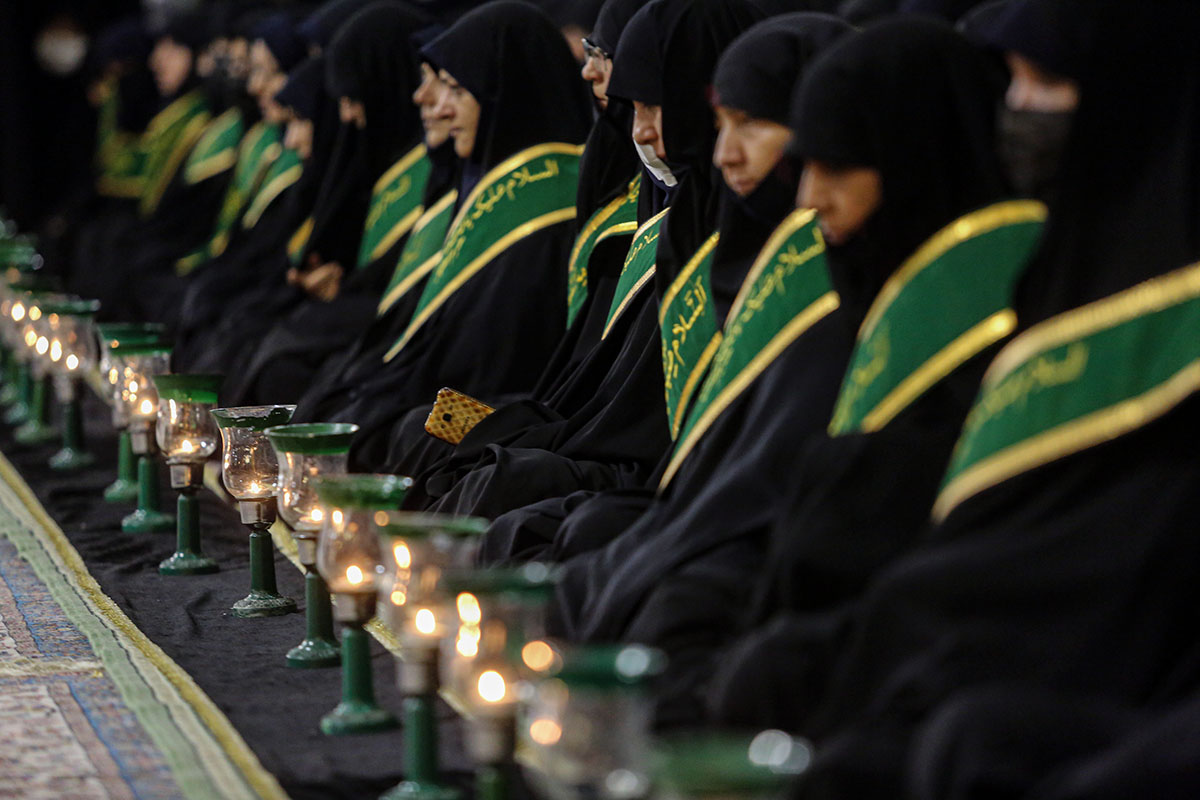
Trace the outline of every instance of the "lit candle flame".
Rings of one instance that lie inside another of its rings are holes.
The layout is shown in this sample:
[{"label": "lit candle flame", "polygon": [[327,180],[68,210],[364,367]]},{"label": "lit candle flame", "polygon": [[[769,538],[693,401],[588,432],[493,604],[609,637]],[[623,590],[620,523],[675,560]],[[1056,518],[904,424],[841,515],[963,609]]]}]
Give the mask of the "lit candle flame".
[{"label": "lit candle flame", "polygon": [[526,644],[522,649],[522,659],[529,668],[538,672],[544,672],[552,666],[554,659],[554,651],[545,641],[533,641]]},{"label": "lit candle flame", "polygon": [[430,609],[424,608],[417,611],[414,621],[417,631],[423,635],[432,635],[436,629],[436,620],[433,613]]},{"label": "lit candle flame", "polygon": [[108,376],[109,383],[114,385],[118,383],[119,379],[119,371],[114,367],[109,370]]},{"label": "lit candle flame", "polygon": [[35,348],[36,352],[40,355],[44,355],[47,351],[49,346],[49,342],[47,338],[43,336],[37,338]]},{"label": "lit candle flame", "polygon": [[392,591],[390,595],[390,599],[393,604],[397,606],[401,606],[405,604],[406,600],[406,595],[404,591],[397,588]]},{"label": "lit candle flame", "polygon": [[62,345],[60,341],[56,339],[51,342],[49,346],[49,354],[52,362],[57,363],[62,358],[63,352]]},{"label": "lit candle flame", "polygon": [[152,401],[148,399],[143,399],[140,406],[140,413],[144,415],[148,415],[154,412],[155,407]]},{"label": "lit candle flame", "polygon": [[331,513],[331,520],[333,524],[339,526],[343,524],[344,518],[343,512],[339,509],[334,509]]},{"label": "lit candle flame", "polygon": [[478,625],[482,618],[481,609],[478,600],[473,594],[467,593],[460,593],[457,598],[456,605],[461,622],[468,625]]},{"label": "lit candle flame", "polygon": [[29,307],[28,316],[31,321],[37,321],[42,315],[40,308],[36,306]]},{"label": "lit candle flame", "polygon": [[26,332],[24,339],[25,342],[28,347],[33,347],[37,340],[37,334],[31,330]]},{"label": "lit candle flame", "polygon": [[322,510],[319,508],[314,508],[311,513],[311,517],[312,521],[317,522],[321,522],[324,517]]},{"label": "lit candle flame", "polygon": [[183,439],[180,445],[181,452],[186,453],[193,453],[195,449],[193,443],[188,439]]},{"label": "lit candle flame", "polygon": [[68,370],[72,371],[76,370],[79,366],[79,359],[76,355],[72,354],[67,357],[65,363]]},{"label": "lit candle flame", "polygon": [[411,565],[411,552],[405,543],[401,542],[394,545],[394,556],[397,567],[401,569],[408,569]]},{"label": "lit candle flame", "polygon": [[561,726],[553,720],[545,718],[541,718],[531,722],[529,730],[531,739],[536,743],[543,746],[553,746],[560,740],[562,733]]},{"label": "lit candle flame", "polygon": [[25,318],[25,307],[19,302],[12,307],[12,318],[15,322],[19,322]]},{"label": "lit candle flame", "polygon": [[490,703],[497,703],[503,700],[506,694],[506,683],[503,677],[494,670],[488,670],[480,674],[477,684],[478,693],[483,700]]},{"label": "lit candle flame", "polygon": [[357,585],[362,583],[364,578],[362,570],[357,565],[352,565],[347,568],[346,573],[347,580],[353,585]]},{"label": "lit candle flame", "polygon": [[252,481],[249,485],[249,492],[253,494],[258,494],[261,490],[258,483],[256,481]]},{"label": "lit candle flame", "polygon": [[471,626],[462,626],[459,630],[456,646],[458,653],[465,658],[472,658],[477,655],[481,632],[477,627]]}]

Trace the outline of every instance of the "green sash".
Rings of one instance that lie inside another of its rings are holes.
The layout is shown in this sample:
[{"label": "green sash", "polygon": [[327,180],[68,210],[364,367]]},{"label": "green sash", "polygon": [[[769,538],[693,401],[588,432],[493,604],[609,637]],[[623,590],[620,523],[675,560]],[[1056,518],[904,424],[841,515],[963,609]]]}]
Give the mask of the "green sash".
[{"label": "green sash", "polygon": [[303,169],[303,163],[296,151],[286,147],[272,163],[262,179],[260,187],[242,217],[241,224],[244,229],[248,230],[254,227],[266,210],[274,200],[301,177]]},{"label": "green sash", "polygon": [[209,122],[189,154],[184,167],[184,179],[189,184],[195,184],[221,173],[233,167],[238,157],[238,144],[242,139],[244,123],[240,109],[230,108]]},{"label": "green sash", "polygon": [[97,148],[95,162],[97,173],[96,189],[100,194],[112,197],[136,198],[141,196],[145,186],[145,150],[141,147],[137,136],[119,128],[118,119],[120,97],[116,77],[105,80],[103,88],[105,97],[98,114],[97,137]]},{"label": "green sash", "polygon": [[414,225],[378,307],[376,315],[382,315],[435,267],[451,221],[458,194],[457,190],[451,190],[424,212]]},{"label": "green sash", "polygon": [[402,157],[378,179],[373,190],[358,256],[358,266],[362,267],[386,253],[401,237],[411,229],[423,211],[422,202],[425,186],[432,169],[432,163],[426,156],[426,147],[421,144]]},{"label": "green sash", "polygon": [[963,216],[935,234],[901,265],[884,285],[864,319],[829,429],[831,435],[878,431],[937,382],[978,353],[1009,335],[1017,325],[1014,312],[1008,306],[1014,285],[1038,242],[1046,212],[1045,206],[1029,199],[998,203]]},{"label": "green sash", "polygon": [[315,222],[314,218],[310,216],[303,222],[290,238],[287,245],[287,252],[289,260],[293,266],[299,266],[301,260],[305,249],[311,236]]},{"label": "green sash", "polygon": [[990,366],[958,442],[932,514],[940,522],[961,502],[1014,476],[1133,431],[1159,417],[1200,388],[1200,264],[1195,264],[1042,322],[1017,337],[1004,348]]},{"label": "green sash", "polygon": [[578,234],[570,256],[568,269],[567,312],[567,328],[571,326],[587,298],[588,284],[588,263],[592,253],[599,242],[612,236],[635,232],[637,228],[637,203],[641,177],[639,174],[629,185],[627,192],[617,197],[608,204],[594,213]]},{"label": "green sash", "polygon": [[227,246],[231,232],[248,201],[258,189],[265,175],[283,149],[281,143],[282,133],[279,126],[258,122],[243,138],[238,148],[235,172],[225,194],[215,225],[213,234],[207,243],[196,251],[178,262],[176,268],[178,274],[185,275],[201,263],[222,254]]},{"label": "green sash", "polygon": [[798,209],[786,218],[767,241],[747,275],[727,318],[722,338],[708,374],[687,420],[660,484],[660,490],[666,486],[711,425],[784,350],[817,322],[838,308],[839,299],[830,282],[824,258],[825,245],[812,209]]},{"label": "green sash", "polygon": [[668,422],[672,439],[677,439],[694,389],[703,376],[722,339],[712,301],[710,270],[715,248],[719,240],[719,233],[714,233],[700,247],[673,282],[662,299],[659,316],[661,335],[664,384]]},{"label": "green sash", "polygon": [[606,338],[613,326],[644,285],[654,277],[656,264],[657,244],[662,222],[669,208],[660,212],[648,220],[636,231],[626,256],[601,338]]},{"label": "green sash", "polygon": [[512,244],[546,227],[574,218],[579,161],[583,146],[563,143],[547,143],[530,148],[507,159],[484,176],[466,199],[452,225],[436,267],[431,273],[407,331],[384,356],[389,362],[408,342],[419,328],[463,285]]},{"label": "green sash", "polygon": [[148,216],[155,211],[164,192],[177,172],[185,157],[199,138],[210,118],[208,107],[201,90],[194,90],[175,100],[151,120],[142,138],[142,146],[146,154],[144,167],[145,185],[140,199],[139,210],[143,216]]}]

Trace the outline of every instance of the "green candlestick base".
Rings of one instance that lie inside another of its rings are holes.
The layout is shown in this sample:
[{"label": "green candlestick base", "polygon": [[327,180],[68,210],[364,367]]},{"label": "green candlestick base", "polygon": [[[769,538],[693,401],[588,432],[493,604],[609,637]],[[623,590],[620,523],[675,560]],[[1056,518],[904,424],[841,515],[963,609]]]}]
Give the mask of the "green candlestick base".
[{"label": "green candlestick base", "polygon": [[346,623],[342,639],[343,670],[342,675],[342,700],[334,710],[322,718],[320,725],[323,734],[334,736],[382,732],[398,727],[398,721],[393,714],[377,706],[374,694],[368,635],[363,629],[362,622]]},{"label": "green candlestick base", "polygon": [[380,800],[461,800],[462,792],[438,782],[437,725],[435,714],[435,695],[431,693],[406,696],[403,702],[403,710],[405,737],[404,742],[404,768],[408,778],[382,795]]},{"label": "green candlestick base", "polygon": [[154,533],[164,533],[174,530],[176,525],[174,515],[161,511],[156,467],[150,456],[142,455],[138,461],[138,508],[122,520],[122,532],[135,534]]},{"label": "green candlestick base", "polygon": [[14,438],[17,443],[30,446],[43,444],[57,439],[59,434],[56,428],[50,424],[49,396],[50,392],[49,378],[43,377],[34,381],[31,401],[29,405],[26,420],[15,432]]},{"label": "green candlestick base", "polygon": [[21,425],[29,419],[30,405],[33,395],[33,383],[30,369],[27,364],[18,364],[16,379],[16,397],[4,416],[4,423],[11,425]]},{"label": "green candlestick base", "polygon": [[73,392],[76,396],[72,400],[60,402],[62,446],[50,459],[48,463],[51,469],[58,471],[75,471],[91,465],[94,461],[94,456],[85,449],[81,411],[77,393]]},{"label": "green candlestick base", "polygon": [[86,451],[73,448],[64,448],[57,452],[49,459],[48,464],[51,469],[58,471],[76,471],[87,467],[94,463],[94,456]]},{"label": "green candlestick base", "polygon": [[286,666],[293,668],[326,668],[339,666],[341,662],[341,654],[333,629],[331,601],[326,585],[317,571],[308,566],[305,581],[305,594],[306,638],[286,654]]},{"label": "green candlestick base", "polygon": [[199,522],[199,505],[195,495],[196,487],[190,486],[180,490],[177,508],[177,548],[174,554],[160,563],[159,574],[170,576],[184,576],[210,574],[219,571],[219,566],[215,560],[202,555],[200,545]]},{"label": "green candlestick base", "polygon": [[379,800],[461,800],[463,793],[456,789],[434,783],[429,783],[418,781],[404,781],[381,795]]},{"label": "green candlestick base", "polygon": [[131,437],[127,431],[122,431],[119,437],[118,448],[118,478],[104,490],[103,496],[104,502],[118,504],[127,504],[137,501],[138,491],[136,464],[131,443]]},{"label": "green candlestick base", "polygon": [[285,615],[296,611],[297,607],[295,601],[278,593],[275,577],[272,540],[265,527],[257,526],[251,529],[250,540],[250,554],[251,588],[249,595],[235,603],[231,609],[233,616],[241,618],[255,618]]}]

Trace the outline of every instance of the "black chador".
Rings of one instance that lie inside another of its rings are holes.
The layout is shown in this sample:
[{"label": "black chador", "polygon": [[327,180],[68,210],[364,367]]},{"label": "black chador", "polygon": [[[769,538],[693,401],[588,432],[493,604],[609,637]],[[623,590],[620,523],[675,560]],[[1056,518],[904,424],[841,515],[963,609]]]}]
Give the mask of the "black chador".
[{"label": "black chador", "polygon": [[565,42],[545,16],[525,3],[496,3],[468,14],[421,50],[422,59],[451,75],[480,105],[478,128],[469,155],[463,159],[444,246],[415,297],[408,323],[386,348],[372,375],[350,390],[343,406],[333,417],[362,424],[364,438],[418,406],[428,406],[442,387],[449,386],[493,404],[506,395],[531,391],[566,327],[566,262],[573,239],[579,157],[592,113]]},{"label": "black chador", "polygon": [[[639,102],[662,107],[666,163],[646,170],[643,183],[659,182],[670,198],[670,212],[655,219],[655,265],[643,275],[640,291],[616,289],[608,333],[600,345],[621,348],[592,399],[567,418],[503,447],[489,446],[473,470],[438,476],[427,484],[430,495],[442,494],[433,507],[490,516],[549,498],[563,498],[575,491],[645,486],[670,443],[663,378],[663,342],[660,334],[659,301],[717,228],[718,181],[711,163],[715,133],[705,77],[726,45],[762,15],[746,3],[666,0],[643,7],[628,24],[618,45],[609,89],[610,101]],[[697,69],[682,71],[664,69],[686,51]],[[640,247],[636,233],[632,248]]]},{"label": "black chador", "polygon": [[874,579],[850,613],[835,619],[810,615],[779,618],[727,658],[713,695],[725,719],[781,724],[815,738],[819,754],[802,796],[892,797],[916,727],[957,692],[998,681],[1137,707],[1188,697],[1197,683],[1195,617],[1200,557],[1194,526],[1199,469],[1190,454],[1200,419],[1191,369],[1197,317],[1197,186],[1200,158],[1196,148],[1197,61],[1185,43],[1200,31],[1200,10],[1188,2],[1164,2],[1148,17],[1118,2],[1075,4],[1080,19],[1095,21],[1077,110],[1045,239],[1019,287],[1014,307],[1020,318],[1034,321],[1002,350],[988,370],[935,502],[927,542]]},{"label": "black chador", "polygon": [[432,165],[425,151],[418,112],[409,99],[419,83],[419,65],[409,37],[428,23],[427,16],[402,3],[377,3],[358,12],[339,31],[326,50],[326,82],[330,97],[347,98],[363,104],[366,126],[344,128],[344,134],[357,140],[349,157],[353,175],[366,179],[358,182],[331,171],[321,192],[334,199],[328,214],[315,214],[306,244],[297,250],[299,271],[303,274],[333,271],[338,287],[329,293],[308,297],[291,309],[244,358],[235,363],[226,391],[230,401],[247,403],[297,401],[327,357],[352,344],[371,322],[385,283],[420,212]]},{"label": "black chador", "polygon": [[[563,419],[592,399],[619,350],[619,337],[593,354],[600,342],[627,251],[639,224],[652,215],[657,189],[638,180],[640,165],[631,143],[632,109],[626,104],[611,102],[601,111],[591,130],[580,163],[579,187],[576,197],[576,240],[564,269],[567,275],[567,331],[532,390],[511,399],[469,433],[460,448],[427,434],[424,425],[431,406],[423,404],[395,423],[386,403],[378,404],[370,423],[361,416],[372,411],[362,402],[355,406],[359,424],[367,428],[356,442],[351,458],[364,469],[384,464],[415,477],[454,464],[472,466],[486,445],[510,441],[525,432]],[[645,0],[611,0],[603,9],[591,39],[606,52],[614,52],[624,26]],[[420,292],[413,286],[398,302],[407,320]],[[367,366],[371,372],[379,369],[378,358]],[[302,402],[299,413],[312,413]],[[423,495],[423,480],[415,492]]]}]

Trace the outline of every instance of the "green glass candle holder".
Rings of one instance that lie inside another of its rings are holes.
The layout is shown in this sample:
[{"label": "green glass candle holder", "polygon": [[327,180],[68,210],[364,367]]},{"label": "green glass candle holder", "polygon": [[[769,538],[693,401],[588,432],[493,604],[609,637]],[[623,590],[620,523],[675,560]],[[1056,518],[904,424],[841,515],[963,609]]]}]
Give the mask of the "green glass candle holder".
[{"label": "green glass candle holder", "polygon": [[249,594],[233,604],[231,612],[235,617],[248,618],[276,616],[296,611],[295,601],[278,593],[274,565],[274,549],[269,530],[276,517],[276,495],[279,483],[278,458],[264,432],[266,428],[286,424],[294,413],[295,405],[270,405],[217,409],[212,412],[222,435],[222,479],[226,489],[238,501],[241,520],[250,530],[250,561],[251,585]]},{"label": "green glass candle holder", "polygon": [[[127,429],[130,422],[130,409],[122,397],[125,365],[120,355],[126,348],[162,345],[163,326],[149,323],[98,323],[96,327],[99,346],[99,372],[104,383],[109,389],[113,426],[119,432],[117,478],[103,490],[104,502],[124,504],[135,503],[138,498],[137,458],[133,450],[131,437]],[[174,526],[173,517],[169,522],[169,528]]]},{"label": "green glass candle holder", "polygon": [[153,381],[159,397],[156,426],[156,441],[169,466],[172,487],[179,492],[177,508],[177,550],[159,565],[159,574],[173,576],[185,576],[211,574],[219,570],[217,561],[202,554],[197,493],[203,482],[203,466],[208,457],[214,454],[220,440],[218,427],[211,413],[217,403],[217,394],[223,381],[220,375],[169,374],[154,376]]},{"label": "green glass candle holder", "polygon": [[276,453],[279,466],[278,513],[290,528],[297,547],[298,559],[305,570],[305,602],[306,634],[304,639],[286,654],[286,666],[303,669],[335,667],[341,663],[341,653],[334,633],[331,600],[326,584],[316,567],[318,535],[324,521],[324,513],[312,482],[318,476],[346,473],[349,447],[358,426],[344,423],[309,423],[274,426],[264,431]]},{"label": "green glass candle holder", "polygon": [[405,660],[398,662],[397,681],[404,696],[403,705],[406,779],[383,795],[391,800],[402,798],[456,798],[462,794],[442,782],[437,756],[438,741],[435,711],[440,684],[438,655],[443,641],[455,637],[459,629],[453,596],[447,596],[438,578],[448,570],[465,569],[474,563],[479,541],[489,522],[483,518],[411,512],[391,513],[379,530],[385,575],[379,589],[380,618],[398,637]]},{"label": "green glass candle holder", "polygon": [[786,797],[788,788],[810,767],[814,750],[808,742],[779,730],[765,730],[751,736],[733,732],[709,732],[672,735],[660,743],[649,760],[657,796],[703,799],[758,800]]},{"label": "green glass candle holder", "polygon": [[165,533],[176,529],[176,517],[162,509],[159,490],[158,467],[154,457],[157,450],[155,427],[157,419],[158,396],[153,383],[153,376],[169,372],[171,347],[161,342],[127,343],[122,344],[112,356],[120,371],[119,380],[114,389],[114,407],[120,405],[120,412],[114,412],[114,418],[126,423],[132,453],[137,456],[137,509],[122,520],[122,530],[127,533]]},{"label": "green glass candle holder", "polygon": [[334,616],[344,627],[342,642],[343,695],[337,707],[322,718],[321,729],[327,736],[375,732],[396,727],[398,722],[393,714],[376,706],[366,635],[362,626],[374,615],[379,578],[384,574],[377,528],[387,520],[389,511],[398,509],[412,483],[411,479],[392,475],[342,474],[319,477],[313,483],[324,512],[317,556],[317,567],[334,597]]},{"label": "green glass candle holder", "polygon": [[100,307],[99,301],[71,298],[43,304],[42,311],[47,321],[46,330],[50,342],[47,354],[60,414],[61,448],[49,459],[49,466],[56,471],[76,471],[91,465],[95,457],[87,450],[84,438],[79,389],[83,374],[96,367],[98,357],[93,322],[93,317]]}]

